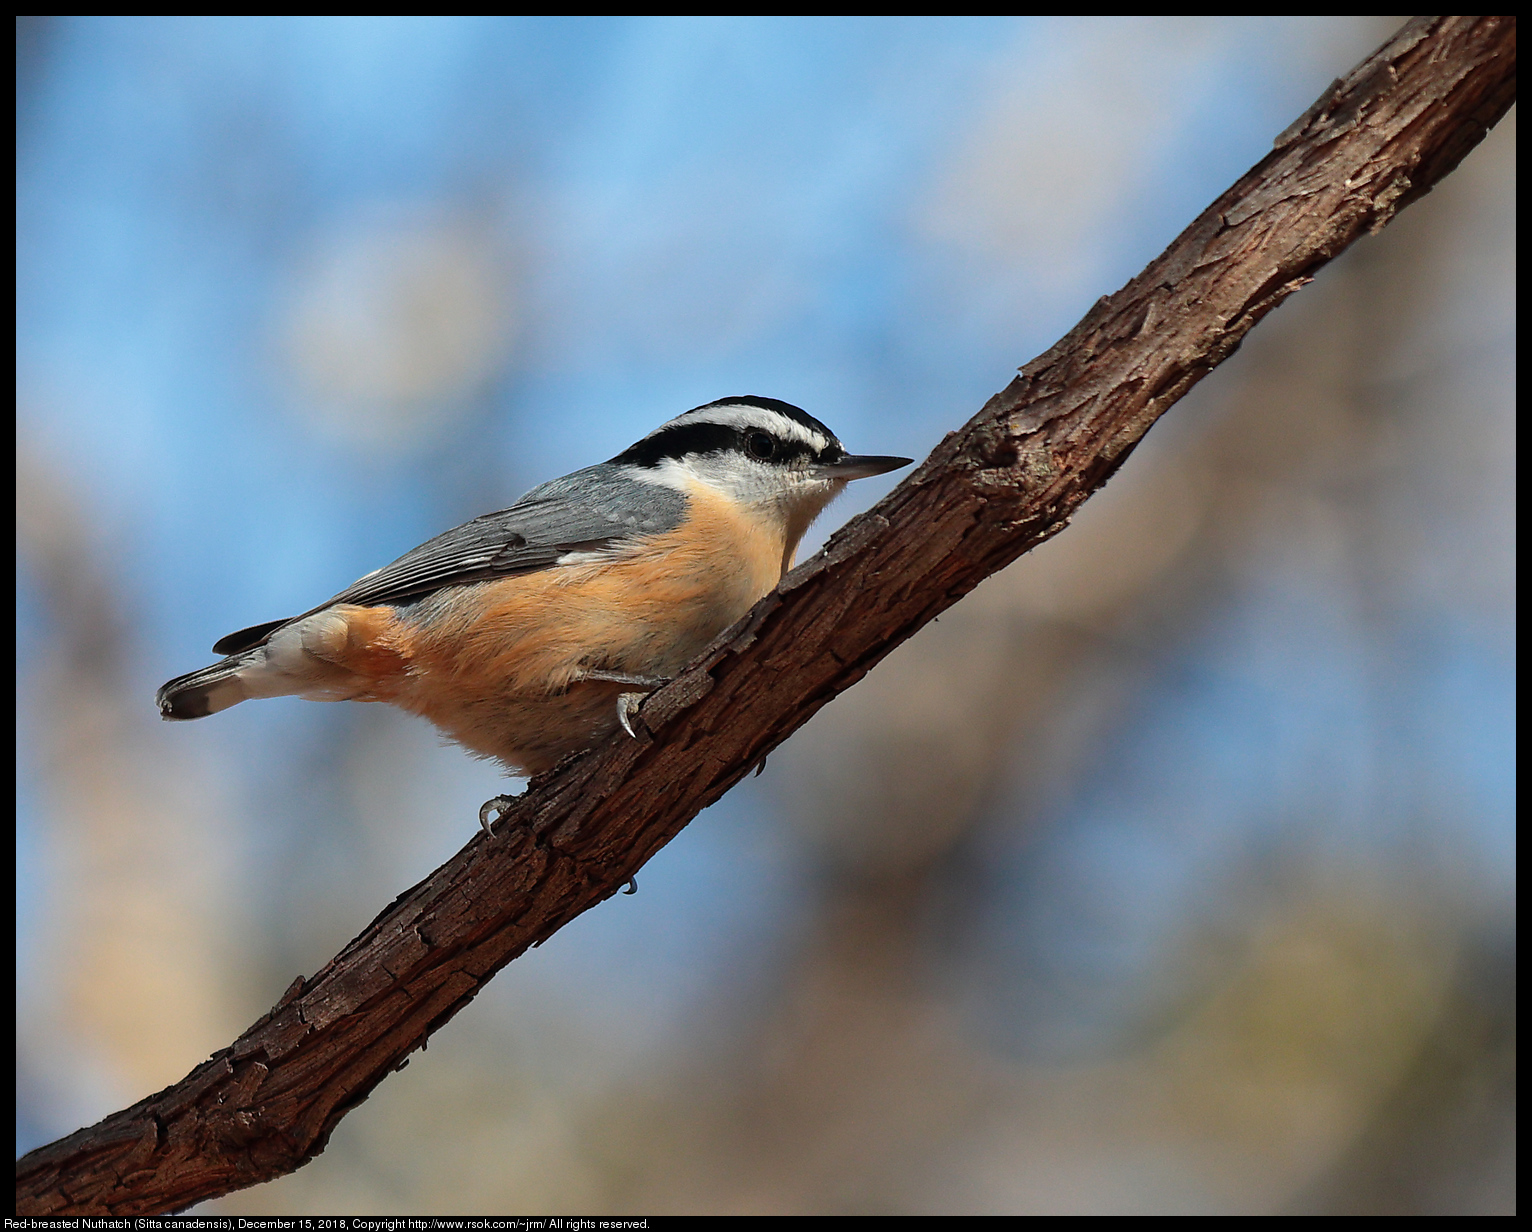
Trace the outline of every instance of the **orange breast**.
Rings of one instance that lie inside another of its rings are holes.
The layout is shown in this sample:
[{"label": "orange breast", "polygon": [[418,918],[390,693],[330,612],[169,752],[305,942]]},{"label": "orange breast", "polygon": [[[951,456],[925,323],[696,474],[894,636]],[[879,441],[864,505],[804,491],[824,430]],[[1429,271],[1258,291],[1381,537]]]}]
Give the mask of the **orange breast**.
[{"label": "orange breast", "polygon": [[471,750],[535,773],[614,729],[617,687],[571,681],[581,669],[601,669],[668,678],[779,582],[789,548],[780,532],[736,510],[707,488],[691,491],[689,517],[677,529],[634,544],[615,557],[441,591],[408,609],[351,609],[346,612],[349,635],[333,661],[359,676],[363,694],[422,715]]}]

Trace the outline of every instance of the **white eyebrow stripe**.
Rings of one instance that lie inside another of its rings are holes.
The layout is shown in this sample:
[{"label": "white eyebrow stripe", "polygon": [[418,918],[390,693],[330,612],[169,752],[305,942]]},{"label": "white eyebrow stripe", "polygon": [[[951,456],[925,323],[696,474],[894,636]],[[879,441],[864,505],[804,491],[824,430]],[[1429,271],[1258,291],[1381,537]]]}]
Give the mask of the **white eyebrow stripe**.
[{"label": "white eyebrow stripe", "polygon": [[675,418],[662,425],[643,439],[648,439],[673,427],[697,424],[712,424],[741,430],[753,428],[768,432],[784,440],[792,440],[806,445],[818,452],[827,447],[831,442],[822,434],[781,413],[764,408],[741,405],[724,405],[691,412]]}]

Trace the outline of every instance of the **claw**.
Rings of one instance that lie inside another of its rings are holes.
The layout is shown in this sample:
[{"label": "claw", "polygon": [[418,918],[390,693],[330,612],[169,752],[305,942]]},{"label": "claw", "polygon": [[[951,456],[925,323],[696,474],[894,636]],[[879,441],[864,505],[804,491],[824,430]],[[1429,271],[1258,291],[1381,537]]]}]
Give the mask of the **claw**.
[{"label": "claw", "polygon": [[[488,838],[495,838],[493,828],[494,821],[502,820],[517,797],[506,795],[500,795],[485,802],[478,813],[481,827]],[[499,814],[492,822],[490,814],[495,812]]]},{"label": "claw", "polygon": [[636,877],[629,877],[626,888],[621,892],[626,895],[636,894],[638,889]]},{"label": "claw", "polygon": [[617,714],[620,724],[630,737],[637,739],[637,734],[632,722],[633,717],[637,715],[638,709],[646,694],[634,692],[626,692],[618,695],[617,702]]},{"label": "claw", "polygon": [[659,689],[670,683],[671,678],[599,669],[581,669],[574,676],[571,683],[586,682],[598,682],[631,686],[631,690],[618,694],[617,699],[617,717],[624,731],[632,738],[638,739],[633,720],[644,697],[649,693]]}]

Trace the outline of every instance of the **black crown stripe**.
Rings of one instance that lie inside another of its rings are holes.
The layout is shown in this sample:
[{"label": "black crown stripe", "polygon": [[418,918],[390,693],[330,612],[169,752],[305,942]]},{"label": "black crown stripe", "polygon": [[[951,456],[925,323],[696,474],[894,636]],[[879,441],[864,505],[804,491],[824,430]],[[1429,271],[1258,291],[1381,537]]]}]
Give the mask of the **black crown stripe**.
[{"label": "black crown stripe", "polygon": [[837,439],[827,426],[800,408],[781,400],[753,395],[746,395],[719,399],[687,411],[684,416],[719,407],[732,406],[754,407],[778,413],[822,434],[827,441],[833,442]]}]

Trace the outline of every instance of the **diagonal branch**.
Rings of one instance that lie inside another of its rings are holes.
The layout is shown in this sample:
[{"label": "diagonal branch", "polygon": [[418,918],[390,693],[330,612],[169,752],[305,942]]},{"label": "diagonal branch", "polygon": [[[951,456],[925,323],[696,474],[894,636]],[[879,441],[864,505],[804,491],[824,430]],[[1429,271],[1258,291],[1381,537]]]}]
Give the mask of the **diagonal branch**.
[{"label": "diagonal branch", "polygon": [[1078,506],[1110,477],[1157,418],[1237,347],[1251,327],[1359,237],[1376,232],[1453,168],[1515,101],[1515,20],[1509,17],[1417,18],[1326,93],[1278,139],[1272,152],[1217,200],[1130,284],[1099,302],[1064,339],[1040,356],[875,509],[853,521],[641,711],[639,739],[617,738],[533,781],[489,843],[481,837],[393,903],[315,977],[297,980],[269,1014],[176,1085],[18,1161],[18,1213],[120,1215],[168,1211],[288,1173],[321,1152],[338,1121],[511,960],[620,888],[650,857],[809,718],[900,643],[991,574],[1063,528]]}]

